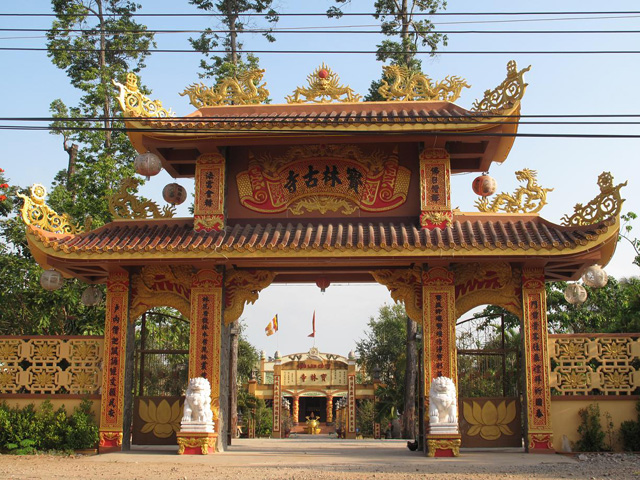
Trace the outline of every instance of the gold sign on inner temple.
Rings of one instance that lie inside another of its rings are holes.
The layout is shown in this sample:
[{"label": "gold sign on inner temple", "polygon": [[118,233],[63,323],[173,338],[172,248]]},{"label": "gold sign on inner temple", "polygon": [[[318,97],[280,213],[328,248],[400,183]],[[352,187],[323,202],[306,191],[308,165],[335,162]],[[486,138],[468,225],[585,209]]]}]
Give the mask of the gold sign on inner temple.
[{"label": "gold sign on inner temple", "polygon": [[387,101],[430,101],[439,100],[453,102],[459,98],[461,93],[462,88],[470,88],[465,79],[455,76],[447,76],[445,79],[435,83],[426,75],[418,71],[414,71],[403,65],[390,65],[383,67],[384,77],[383,75],[382,84],[378,91]]},{"label": "gold sign on inner temple", "polygon": [[294,91],[292,95],[286,97],[287,103],[303,103],[308,102],[319,103],[344,102],[359,102],[362,97],[354,92],[349,86],[340,85],[340,81],[339,76],[323,63],[316,70],[307,76],[308,88],[302,87],[297,87]]},{"label": "gold sign on inner temple", "polygon": [[149,200],[142,201],[129,192],[128,189],[132,189],[137,187],[139,181],[134,178],[124,178],[118,191],[109,198],[109,209],[114,219],[135,219],[158,218],[172,218],[175,212],[175,206],[164,206],[161,211],[156,203]]},{"label": "gold sign on inner temple", "polygon": [[264,74],[265,70],[256,68],[241,73],[234,77],[227,77],[223,79],[216,85],[212,87],[208,87],[202,83],[198,84],[194,83],[185,89],[179,96],[188,95],[191,105],[199,109],[199,108],[223,105],[236,105],[257,104],[264,103],[269,96],[269,92],[266,88],[266,83],[260,84]]},{"label": "gold sign on inner temple", "polygon": [[627,185],[627,181],[614,187],[612,175],[608,172],[604,172],[598,176],[598,184],[600,188],[600,194],[584,206],[579,203],[575,205],[573,215],[570,216],[566,215],[562,217],[562,224],[566,226],[570,226],[589,225],[620,214],[622,205],[624,201],[620,195],[620,189]]},{"label": "gold sign on inner temple", "polygon": [[137,76],[133,73],[127,73],[126,86],[113,80],[113,84],[120,89],[118,100],[121,107],[126,116],[141,117],[151,117],[163,118],[175,116],[173,112],[162,107],[162,103],[158,100],[151,100],[139,91]]},{"label": "gold sign on inner temple", "polygon": [[523,169],[515,173],[517,179],[521,182],[526,182],[525,186],[518,187],[513,194],[503,193],[498,194],[490,204],[487,196],[477,200],[475,204],[479,211],[484,212],[497,212],[502,211],[508,213],[535,213],[540,211],[547,203],[547,192],[553,191],[553,189],[543,188],[537,184],[537,172],[530,169]]},{"label": "gold sign on inner temple", "polygon": [[492,90],[486,90],[482,100],[476,100],[472,107],[472,111],[487,111],[504,110],[512,107],[523,98],[527,85],[524,81],[524,73],[530,71],[531,65],[519,71],[518,72],[516,62],[512,60],[507,63],[507,77],[499,86]]},{"label": "gold sign on inner temple", "polygon": [[21,217],[26,225],[32,225],[49,232],[56,233],[66,233],[75,234],[83,232],[83,228],[76,224],[72,223],[71,217],[67,214],[59,215],[45,203],[46,194],[46,190],[44,186],[40,184],[34,184],[30,190],[30,198],[18,193],[18,196],[24,200],[24,204],[21,208]]}]

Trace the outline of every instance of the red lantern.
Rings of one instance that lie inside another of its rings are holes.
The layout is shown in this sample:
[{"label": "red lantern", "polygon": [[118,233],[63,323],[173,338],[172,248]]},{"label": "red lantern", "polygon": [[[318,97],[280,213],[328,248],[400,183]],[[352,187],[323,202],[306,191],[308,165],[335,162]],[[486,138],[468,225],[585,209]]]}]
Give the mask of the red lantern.
[{"label": "red lantern", "polygon": [[152,176],[156,175],[161,171],[162,167],[161,161],[159,157],[153,153],[149,152],[138,155],[135,159],[134,164],[134,168],[137,173],[144,176],[148,179]]},{"label": "red lantern", "polygon": [[474,179],[472,184],[472,188],[475,193],[480,196],[485,197],[492,195],[496,190],[497,184],[494,178],[486,173],[480,176],[479,176]]},{"label": "red lantern", "polygon": [[330,282],[328,278],[325,276],[320,276],[316,281],[316,285],[320,288],[322,293],[324,293],[326,289],[330,286]]},{"label": "red lantern", "polygon": [[166,202],[175,205],[179,205],[183,203],[186,199],[187,195],[185,188],[180,185],[176,183],[172,183],[165,186],[163,190],[163,197]]}]

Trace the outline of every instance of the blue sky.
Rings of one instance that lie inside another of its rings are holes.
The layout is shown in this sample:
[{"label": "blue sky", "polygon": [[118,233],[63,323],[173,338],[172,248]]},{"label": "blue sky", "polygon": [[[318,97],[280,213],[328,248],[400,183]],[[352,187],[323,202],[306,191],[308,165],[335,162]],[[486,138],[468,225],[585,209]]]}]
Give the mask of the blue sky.
[{"label": "blue sky", "polygon": [[[464,55],[444,54],[431,58],[423,55],[423,70],[436,80],[449,75],[460,75],[472,85],[456,103],[467,108],[488,89],[495,87],[504,79],[507,60],[516,59],[520,68],[533,65],[525,80],[529,85],[521,108],[524,115],[603,114],[639,114],[640,106],[638,55],[544,55],[526,54]],[[638,168],[640,139],[517,138],[507,161],[490,169],[498,184],[498,191],[512,192],[517,186],[514,171],[527,167],[537,170],[540,185],[554,189],[540,215],[556,223],[579,202],[586,203],[598,193],[597,178],[602,171],[611,171],[616,182],[629,181],[622,194],[627,200],[623,211],[640,210],[640,196]],[[392,301],[382,286],[331,286],[324,295],[312,286],[277,285],[265,290],[256,304],[244,310],[251,342],[272,354],[277,345],[284,353],[309,349],[312,312],[316,309],[318,337],[315,344],[322,350],[346,354],[363,335],[364,325],[383,303]],[[2,117],[49,117],[48,105],[57,97],[71,105],[78,97],[63,72],[52,65],[44,52],[0,52],[3,70],[0,80]],[[372,79],[379,78],[382,65],[371,55],[307,54],[299,55],[261,54],[261,62],[273,103],[281,103],[296,87],[306,84],[306,76],[324,62],[358,93],[365,94]],[[451,34],[445,51],[478,50],[639,50],[640,34],[608,35],[511,34],[507,35]],[[61,146],[61,139],[47,133],[0,130],[3,158],[0,165],[12,183],[24,186],[34,183],[49,185],[56,172],[66,166],[66,155]],[[611,29],[640,30],[640,17],[590,19],[576,13],[569,20],[551,21],[539,14],[526,17],[500,17],[501,23],[482,23],[497,17],[437,17],[437,28],[451,30],[551,30]],[[199,54],[154,53],[140,76],[153,92],[150,96],[182,116],[193,111],[186,98],[177,94],[197,79]],[[275,44],[267,44],[258,34],[243,37],[245,48],[260,50],[372,50],[380,38],[374,35],[281,34]],[[581,11],[638,10],[638,1],[618,1],[610,5],[595,1],[527,2],[449,0],[448,12]],[[282,17],[277,28],[323,27],[359,29],[373,29],[377,22],[371,17],[346,17],[339,21],[318,17]],[[587,126],[520,125],[521,133],[591,133],[640,134],[638,125]],[[207,26],[205,18],[159,17],[140,19],[151,29],[201,29]],[[185,0],[140,0],[143,13],[193,13],[198,11]],[[474,212],[471,182],[475,174],[455,176],[453,180],[453,205]],[[607,271],[615,277],[637,275],[639,269],[631,264],[633,250],[621,243]],[[0,32],[0,47],[43,47],[46,40],[37,33]],[[50,1],[32,0],[28,2],[2,2],[0,13],[49,13]],[[48,28],[52,18],[0,17],[0,28]],[[332,4],[328,1],[303,2],[279,1],[281,12],[321,12]],[[189,49],[188,34],[160,34],[155,38],[160,49]],[[171,179],[164,173],[150,180],[143,193],[161,201],[160,189]],[[278,312],[281,324],[279,339],[264,336],[264,325]],[[372,2],[356,0],[345,11],[370,12]],[[183,179],[178,181],[191,191],[193,182]]]}]

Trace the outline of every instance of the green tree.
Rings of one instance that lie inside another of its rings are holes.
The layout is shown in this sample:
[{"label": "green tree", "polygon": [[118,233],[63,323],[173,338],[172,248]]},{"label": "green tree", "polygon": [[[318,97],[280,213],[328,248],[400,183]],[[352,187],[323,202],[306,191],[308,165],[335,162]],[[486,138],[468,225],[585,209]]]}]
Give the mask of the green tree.
[{"label": "green tree", "polygon": [[[410,70],[421,71],[421,61],[416,58],[419,47],[426,47],[430,49],[430,55],[435,55],[439,44],[447,45],[447,36],[435,32],[433,23],[422,14],[432,14],[447,7],[447,0],[375,0],[373,4],[374,10],[373,17],[381,22],[381,33],[390,38],[381,41],[377,46],[376,59],[383,62],[389,61],[391,64],[407,66]],[[364,101],[378,101],[383,99],[378,92],[383,80],[388,80],[383,76],[380,80],[372,81],[369,92]],[[349,4],[352,0],[334,0],[336,4],[327,10],[328,17],[340,18],[343,14],[342,6]]]},{"label": "green tree", "polygon": [[378,419],[394,416],[395,412],[403,410],[405,391],[404,381],[405,377],[407,325],[405,308],[398,303],[392,306],[384,305],[380,307],[377,319],[370,318],[365,338],[360,340],[356,344],[356,350],[359,356],[358,362],[369,375],[379,370],[380,374],[380,380],[383,385],[376,390],[376,410]]},{"label": "green tree", "polygon": [[632,238],[631,233],[633,228],[631,222],[637,219],[637,214],[633,212],[629,212],[621,216],[623,223],[620,234],[619,241],[624,239],[626,241],[631,245],[635,252],[635,256],[633,262],[635,265],[640,267],[640,239],[636,238]]},{"label": "green tree", "polygon": [[69,156],[68,167],[56,176],[49,202],[54,209],[68,213],[74,218],[82,220],[89,214],[97,227],[110,220],[107,200],[123,178],[133,174],[132,160],[136,153],[122,129],[124,125],[117,117],[116,91],[111,80],[123,81],[127,71],[139,72],[144,66],[144,61],[153,45],[153,33],[147,32],[145,26],[136,22],[133,16],[140,6],[130,0],[52,0],[52,7],[56,17],[47,36],[48,54],[54,65],[66,72],[71,84],[82,92],[79,104],[70,108],[60,99],[53,100],[50,109],[56,120],[50,125],[51,133],[62,136],[64,149]]},{"label": "green tree", "polygon": [[[247,14],[262,14],[268,25],[267,29],[263,35],[270,42],[275,41],[271,26],[278,21],[278,14],[273,7],[273,0],[189,0],[191,4],[202,10],[216,14],[221,16],[220,25],[226,30],[222,32],[207,28],[198,38],[190,38],[190,43],[195,50],[203,53],[205,57],[200,64],[202,71],[199,78],[214,78],[217,82],[222,78],[235,75],[258,66],[258,58],[250,53],[243,57],[242,51],[243,45],[240,41],[240,36],[246,29],[248,25],[243,16]],[[225,51],[224,55],[209,52],[220,48]]]}]

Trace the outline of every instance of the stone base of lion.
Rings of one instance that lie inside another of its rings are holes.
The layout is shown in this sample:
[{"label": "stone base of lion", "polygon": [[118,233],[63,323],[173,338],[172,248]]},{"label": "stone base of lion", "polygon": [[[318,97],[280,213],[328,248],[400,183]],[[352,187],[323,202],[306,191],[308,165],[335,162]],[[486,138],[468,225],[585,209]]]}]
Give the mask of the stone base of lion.
[{"label": "stone base of lion", "polygon": [[457,400],[456,389],[452,380],[446,377],[438,377],[433,380],[431,386],[429,394],[429,429],[431,433],[458,433]]}]

